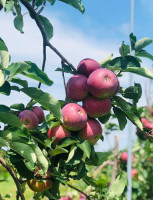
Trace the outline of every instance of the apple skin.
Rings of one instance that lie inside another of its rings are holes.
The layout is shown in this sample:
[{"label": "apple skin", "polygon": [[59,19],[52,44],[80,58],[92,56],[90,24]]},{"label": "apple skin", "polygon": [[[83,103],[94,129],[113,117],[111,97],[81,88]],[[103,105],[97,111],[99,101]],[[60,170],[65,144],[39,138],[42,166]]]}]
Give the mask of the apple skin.
[{"label": "apple skin", "polygon": [[73,200],[73,199],[67,196],[68,197],[63,197],[58,200]]},{"label": "apple skin", "polygon": [[32,130],[37,128],[38,127],[38,123],[39,123],[38,119],[35,113],[30,110],[25,110],[21,111],[18,115],[18,116],[20,119],[24,127],[25,126],[28,130]]},{"label": "apple skin", "polygon": [[98,69],[91,73],[87,81],[87,87],[89,92],[94,96],[100,98],[107,98],[114,95],[116,93],[118,86],[118,79],[115,73],[107,69],[103,69]]},{"label": "apple skin", "polygon": [[47,135],[48,138],[51,139],[54,137],[56,137],[55,142],[57,143],[62,139],[71,135],[69,131],[65,129],[62,125],[58,125],[58,126],[52,128],[48,130]]},{"label": "apple skin", "polygon": [[42,181],[44,180],[30,179],[32,180],[28,180],[27,183],[30,189],[34,191],[35,192],[42,192],[48,190],[52,187],[53,182],[50,180],[46,180]]},{"label": "apple skin", "polygon": [[[127,162],[128,158],[128,153],[126,152],[122,152],[121,157],[121,158],[123,162]],[[131,157],[133,163],[134,159],[134,156],[133,155]]]},{"label": "apple skin", "polygon": [[119,92],[120,88],[120,82],[118,80],[118,84],[116,90],[114,94],[115,95]]},{"label": "apple skin", "polygon": [[100,69],[101,67],[101,65],[96,61],[92,59],[88,58],[85,59],[82,60],[82,62],[81,60],[77,68],[77,70],[78,74],[82,74],[87,77],[89,77],[90,74],[97,69]]},{"label": "apple skin", "polygon": [[71,131],[76,131],[81,129],[84,128],[87,122],[87,114],[85,110],[79,105],[75,103],[70,103],[66,105],[62,108],[63,120],[63,126],[67,129]]},{"label": "apple skin", "polygon": [[131,177],[133,178],[138,175],[138,171],[135,169],[131,169]]},{"label": "apple skin", "polygon": [[81,139],[86,140],[92,145],[93,145],[99,140],[102,135],[102,128],[100,124],[97,120],[93,119],[88,119],[87,123],[85,127],[79,131],[79,135]]},{"label": "apple skin", "polygon": [[39,121],[39,124],[43,122],[45,118],[44,112],[42,108],[38,106],[34,106],[32,111],[35,113]]},{"label": "apple skin", "polygon": [[104,99],[100,99],[92,96],[88,96],[83,103],[83,107],[84,107],[89,117],[94,118],[98,118],[103,116],[109,113],[111,109],[111,102],[110,98]]},{"label": "apple skin", "polygon": [[67,94],[70,99],[74,101],[82,101],[86,98],[88,94],[87,85],[87,77],[83,76],[85,75],[78,74],[73,76],[68,80],[66,90],[67,90]]}]

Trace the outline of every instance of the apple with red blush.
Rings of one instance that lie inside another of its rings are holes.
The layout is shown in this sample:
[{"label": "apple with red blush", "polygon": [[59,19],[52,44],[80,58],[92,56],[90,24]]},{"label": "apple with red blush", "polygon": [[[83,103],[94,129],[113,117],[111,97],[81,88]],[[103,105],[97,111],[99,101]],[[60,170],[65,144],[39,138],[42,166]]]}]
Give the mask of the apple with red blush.
[{"label": "apple with red blush", "polygon": [[44,112],[42,108],[38,106],[34,106],[32,111],[35,113],[39,121],[39,124],[43,122],[45,118]]}]

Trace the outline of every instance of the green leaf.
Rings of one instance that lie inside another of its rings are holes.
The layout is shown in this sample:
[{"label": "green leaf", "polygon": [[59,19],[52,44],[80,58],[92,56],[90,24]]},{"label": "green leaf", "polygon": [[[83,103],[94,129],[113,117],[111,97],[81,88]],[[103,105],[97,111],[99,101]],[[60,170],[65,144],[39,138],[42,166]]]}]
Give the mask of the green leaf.
[{"label": "green leaf", "polygon": [[57,1],[55,0],[49,0],[50,4],[53,5],[55,5],[53,4]]},{"label": "green leaf", "polygon": [[15,77],[11,79],[11,82],[18,84],[24,87],[28,87],[28,82],[25,80],[21,79],[17,77]]},{"label": "green leaf", "polygon": [[79,180],[80,179],[85,176],[87,170],[86,169],[85,163],[83,162],[81,162],[78,166],[78,171],[77,172]]},{"label": "green leaf", "polygon": [[1,40],[1,37],[0,40],[0,51],[8,51],[8,49],[4,42]]},{"label": "green leaf", "polygon": [[11,142],[15,142],[26,143],[29,141],[29,136],[28,132],[24,129],[10,128],[9,129],[2,131],[1,130],[0,136],[4,139]]},{"label": "green leaf", "polygon": [[106,64],[109,64],[113,57],[113,54],[111,54],[105,58],[101,61],[99,62],[102,68],[104,68],[108,65]]},{"label": "green leaf", "polygon": [[16,29],[22,33],[24,33],[23,30],[23,24],[24,26],[23,21],[23,17],[16,16],[14,19],[14,25]]},{"label": "green leaf", "polygon": [[74,72],[69,65],[63,64],[62,63],[62,68],[58,68],[54,71],[59,71],[67,73],[76,74]]},{"label": "green leaf", "polygon": [[11,113],[4,112],[0,112],[0,121],[4,123],[5,124],[6,124],[20,128],[22,127],[22,123],[20,119],[15,115]]},{"label": "green leaf", "polygon": [[29,64],[27,65],[31,67],[29,68],[28,68],[21,72],[21,74],[33,79],[38,81],[46,85],[51,86],[53,83],[53,81],[49,79],[49,78],[46,73],[39,69],[39,67],[34,63],[30,62],[26,62],[26,64]]},{"label": "green leaf", "polygon": [[19,92],[20,92],[20,88],[17,86],[11,86],[11,90],[13,90]]},{"label": "green leaf", "polygon": [[134,73],[147,78],[153,79],[153,73],[145,67],[137,68],[139,67],[130,67],[125,70],[123,71],[125,72],[129,72]]},{"label": "green leaf", "polygon": [[21,111],[25,109],[25,108],[24,104],[20,103],[22,104],[14,104],[10,106],[10,108]]},{"label": "green leaf", "polygon": [[7,69],[7,70],[10,74],[10,76],[8,80],[11,80],[13,76],[14,76],[19,73],[23,73],[21,72],[25,71],[30,68],[30,65],[26,64],[28,63],[22,62],[18,62],[16,63],[12,63]]},{"label": "green leaf", "polygon": [[76,143],[79,143],[80,142],[79,139],[78,139],[74,137],[70,136],[71,137],[66,137],[61,140],[60,147],[66,147]]},{"label": "green leaf", "polygon": [[119,51],[122,57],[123,57],[127,56],[130,52],[130,48],[129,45],[125,45],[123,40],[121,47],[120,45]]},{"label": "green leaf", "polygon": [[121,195],[122,195],[126,185],[126,181],[127,182],[125,174],[124,173],[122,177],[118,176],[117,178],[113,183],[110,190],[108,195],[109,195],[110,198],[121,197]]},{"label": "green leaf", "polygon": [[109,112],[109,113],[105,115],[102,117],[98,118],[99,121],[103,124],[104,124],[108,121],[111,116],[111,112]]},{"label": "green leaf", "polygon": [[53,113],[55,117],[57,117],[58,120],[62,122],[63,120],[63,118],[60,105],[59,101],[54,98],[54,97],[47,93],[46,93],[39,89],[31,87],[27,88],[24,88],[20,90],[29,96],[40,104],[45,108]]},{"label": "green leaf", "polygon": [[11,88],[9,83],[10,82],[6,81],[4,83],[0,88],[0,93],[5,94],[3,95],[9,96],[11,92]]},{"label": "green leaf", "polygon": [[30,145],[30,146],[33,150],[35,153],[37,161],[41,169],[46,173],[48,169],[48,162],[44,155],[43,154],[41,150],[37,145],[33,144]]},{"label": "green leaf", "polygon": [[10,108],[5,105],[0,104],[0,112],[9,112],[10,110]]},{"label": "green leaf", "polygon": [[141,50],[153,42],[152,39],[145,37],[139,40],[135,43],[135,51],[137,52]]},{"label": "green leaf", "polygon": [[86,12],[85,11],[85,9],[82,3],[80,2],[82,1],[76,0],[58,0],[61,1],[72,6],[77,9],[82,13]]},{"label": "green leaf", "polygon": [[46,33],[48,40],[50,40],[53,36],[53,27],[49,20],[45,17],[41,15],[38,16],[38,17],[40,21],[40,22],[42,25]]},{"label": "green leaf", "polygon": [[19,154],[25,159],[30,162],[31,165],[34,166],[36,162],[37,158],[36,160],[36,155],[34,151],[33,150],[30,145],[22,143],[16,142],[11,142],[10,144],[10,148]]},{"label": "green leaf", "polygon": [[113,108],[114,114],[115,114],[118,120],[119,124],[120,130],[123,130],[125,127],[127,123],[127,120],[125,114],[120,108],[114,107]]},{"label": "green leaf", "polygon": [[125,90],[122,95],[124,97],[130,99],[137,99],[137,100],[141,98],[142,93],[142,89],[140,84],[136,83],[135,82],[135,86],[131,86],[126,89]]},{"label": "green leaf", "polygon": [[7,147],[8,147],[8,145],[7,141],[0,136],[0,147],[4,146]]},{"label": "green leaf", "polygon": [[68,150],[67,150],[63,148],[57,148],[52,150],[51,148],[49,151],[49,153],[52,157],[57,155],[60,154],[64,153],[68,153]]},{"label": "green leaf", "polygon": [[122,98],[117,96],[116,96],[113,98],[117,104],[118,108],[119,106],[125,114],[127,118],[141,130],[143,130],[143,126],[139,118],[134,114],[132,106]]},{"label": "green leaf", "polygon": [[135,34],[134,36],[132,32],[129,37],[130,37],[131,47],[133,51],[135,48],[136,38]]},{"label": "green leaf", "polygon": [[5,5],[5,12],[7,13],[13,9],[14,5],[14,1],[12,0],[8,1],[7,1]]},{"label": "green leaf", "polygon": [[146,51],[144,50],[139,51],[136,55],[136,56],[148,58],[153,61],[153,55],[152,55]]},{"label": "green leaf", "polygon": [[5,80],[5,74],[1,69],[0,71],[0,87],[4,84]]},{"label": "green leaf", "polygon": [[0,0],[0,4],[4,7],[5,7],[6,1],[7,0]]},{"label": "green leaf", "polygon": [[91,147],[88,141],[86,140],[82,143],[76,145],[84,152],[88,159],[89,157],[90,159],[91,151]]},{"label": "green leaf", "polygon": [[82,178],[85,183],[89,186],[97,187],[96,186],[95,180],[91,177],[85,176]]},{"label": "green leaf", "polygon": [[69,162],[73,157],[77,148],[76,146],[72,145],[70,150],[68,158],[65,163],[69,163]]},{"label": "green leaf", "polygon": [[7,68],[9,64],[9,58],[10,60],[9,55],[9,53],[7,51],[1,50],[0,53],[0,68],[5,69]]}]

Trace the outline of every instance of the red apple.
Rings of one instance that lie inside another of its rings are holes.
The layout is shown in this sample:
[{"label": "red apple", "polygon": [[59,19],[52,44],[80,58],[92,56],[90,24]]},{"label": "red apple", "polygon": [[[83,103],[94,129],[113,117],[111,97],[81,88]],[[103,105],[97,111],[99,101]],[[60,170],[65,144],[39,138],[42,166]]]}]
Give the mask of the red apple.
[{"label": "red apple", "polygon": [[61,200],[73,200],[73,199],[67,196],[68,197],[63,197],[59,199]]},{"label": "red apple", "polygon": [[133,178],[138,175],[138,171],[135,169],[131,169],[131,174],[132,178]]},{"label": "red apple", "polygon": [[53,139],[51,138],[56,137],[55,142],[57,143],[62,139],[66,137],[70,136],[70,132],[63,127],[62,125],[58,125],[58,126],[52,128],[48,130],[47,135],[49,139]]},{"label": "red apple", "polygon": [[90,144],[93,145],[99,140],[102,135],[102,128],[100,124],[97,120],[93,119],[88,119],[87,123],[85,127],[79,131],[79,135],[81,139],[89,141]]},{"label": "red apple", "polygon": [[23,110],[25,111],[21,111],[18,116],[19,116],[20,119],[24,127],[25,126],[28,130],[32,130],[37,128],[38,124],[38,119],[35,113],[29,110]]},{"label": "red apple", "polygon": [[32,111],[35,113],[39,121],[39,123],[42,123],[44,121],[45,117],[44,112],[42,108],[38,106],[34,106]]},{"label": "red apple", "polygon": [[53,184],[51,180],[44,180],[30,179],[32,180],[28,180],[27,183],[30,189],[34,191],[35,192],[42,192],[48,190],[52,187],[52,183]]},{"label": "red apple", "polygon": [[144,124],[144,128],[151,130],[153,129],[153,123],[148,121],[148,122]]},{"label": "red apple", "polygon": [[83,102],[83,106],[85,109],[88,115],[92,118],[98,118],[103,116],[109,113],[111,109],[111,102],[110,98],[104,99],[100,99],[95,97],[89,96],[88,96],[86,100]]},{"label": "red apple", "polygon": [[114,95],[117,90],[118,86],[118,79],[114,72],[111,71],[107,69],[102,68],[104,69],[98,69],[91,73],[88,79],[87,83],[87,87],[90,93],[94,96],[100,98],[107,98],[113,95]]},{"label": "red apple", "polygon": [[118,85],[114,94],[115,95],[119,92],[120,88],[120,82],[118,80]]},{"label": "red apple", "polygon": [[[123,162],[127,162],[128,158],[128,153],[126,152],[122,152],[121,157],[121,158]],[[133,163],[134,159],[134,156],[133,155],[131,157]]]},{"label": "red apple", "polygon": [[79,105],[75,103],[70,103],[66,105],[62,108],[63,118],[63,126],[67,129],[72,131],[76,131],[81,129],[86,126],[87,120],[87,114],[85,110]]},{"label": "red apple", "polygon": [[92,59],[88,58],[85,59],[82,60],[82,62],[81,60],[77,68],[78,74],[82,74],[87,77],[94,71],[97,69],[100,69],[101,67],[101,65],[96,61]]},{"label": "red apple", "polygon": [[147,118],[141,118],[141,121],[143,125],[144,125],[149,122]]},{"label": "red apple", "polygon": [[88,94],[87,85],[87,77],[86,77],[83,75],[80,74],[72,76],[68,81],[67,86],[66,90],[67,88],[67,94],[70,99],[74,101],[82,101],[86,98]]}]

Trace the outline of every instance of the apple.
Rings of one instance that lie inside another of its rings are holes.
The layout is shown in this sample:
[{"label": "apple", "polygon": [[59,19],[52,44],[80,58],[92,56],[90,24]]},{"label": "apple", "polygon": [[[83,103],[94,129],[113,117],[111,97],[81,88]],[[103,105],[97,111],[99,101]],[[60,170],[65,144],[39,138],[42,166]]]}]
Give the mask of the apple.
[{"label": "apple", "polygon": [[142,131],[138,128],[137,127],[136,134],[140,139],[145,140],[146,140],[146,135],[145,131]]},{"label": "apple", "polygon": [[114,94],[115,95],[119,92],[120,88],[120,82],[118,80],[118,84],[116,90]]},{"label": "apple", "polygon": [[115,94],[117,90],[118,86],[118,79],[115,73],[107,69],[101,68],[102,69],[98,69],[91,73],[87,81],[87,87],[89,92],[94,96],[100,98],[107,98]]},{"label": "apple", "polygon": [[51,139],[54,137],[56,137],[55,142],[57,143],[62,139],[71,135],[69,131],[65,129],[62,125],[58,125],[58,126],[52,128],[48,130],[47,135],[48,138]]},{"label": "apple", "polygon": [[86,111],[89,116],[89,117],[94,118],[98,118],[103,116],[109,113],[111,109],[111,102],[110,98],[104,99],[100,99],[92,96],[88,96],[83,103],[83,107],[84,107]]},{"label": "apple", "polygon": [[60,198],[60,200],[73,200],[73,199],[67,196],[65,197]]},{"label": "apple", "polygon": [[43,122],[45,118],[44,112],[42,108],[38,106],[34,106],[32,111],[35,113],[39,121],[39,124]]},{"label": "apple", "polygon": [[[121,158],[123,162],[127,162],[128,158],[128,153],[126,152],[122,152],[121,157]],[[133,163],[134,159],[134,156],[133,155],[131,157]]]},{"label": "apple", "polygon": [[149,122],[147,118],[141,118],[141,121],[143,125],[144,125]]},{"label": "apple", "polygon": [[81,139],[86,140],[92,145],[93,145],[99,140],[102,135],[102,128],[100,124],[97,120],[93,119],[88,119],[85,127],[79,131],[79,135]]},{"label": "apple", "polygon": [[24,127],[25,126],[28,130],[32,130],[37,128],[38,126],[38,119],[35,113],[30,110],[25,110],[21,111],[18,115],[18,116],[20,119]]},{"label": "apple", "polygon": [[82,62],[81,60],[77,68],[77,70],[78,74],[82,74],[87,77],[89,77],[90,74],[97,69],[100,69],[101,67],[101,65],[96,61],[92,59],[88,58],[85,59],[82,60]]},{"label": "apple", "polygon": [[138,175],[138,171],[135,169],[131,169],[131,174],[132,178],[133,178]]},{"label": "apple", "polygon": [[86,98],[88,94],[87,85],[87,77],[83,76],[85,75],[77,74],[79,75],[75,75],[71,77],[68,81],[66,89],[67,90],[67,94],[70,99],[74,101],[82,101]]},{"label": "apple", "polygon": [[144,124],[144,128],[146,128],[150,130],[152,130],[153,128],[153,123],[148,121],[148,122]]},{"label": "apple", "polygon": [[73,131],[82,130],[80,129],[84,128],[87,122],[87,114],[85,110],[79,105],[75,103],[70,103],[66,105],[62,108],[63,120],[63,126],[67,129]]},{"label": "apple", "polygon": [[48,190],[52,187],[53,182],[50,180],[44,180],[30,179],[32,180],[28,180],[27,183],[30,189],[34,191],[35,192],[42,192]]}]

